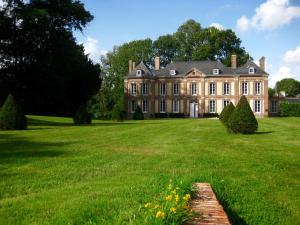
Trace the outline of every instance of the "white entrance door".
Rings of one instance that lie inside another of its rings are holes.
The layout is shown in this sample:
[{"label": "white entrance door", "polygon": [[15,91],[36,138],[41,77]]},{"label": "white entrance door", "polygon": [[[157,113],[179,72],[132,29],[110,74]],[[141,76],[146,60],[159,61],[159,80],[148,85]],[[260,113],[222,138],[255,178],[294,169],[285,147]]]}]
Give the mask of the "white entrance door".
[{"label": "white entrance door", "polygon": [[193,118],[198,118],[198,103],[190,103],[190,117]]}]

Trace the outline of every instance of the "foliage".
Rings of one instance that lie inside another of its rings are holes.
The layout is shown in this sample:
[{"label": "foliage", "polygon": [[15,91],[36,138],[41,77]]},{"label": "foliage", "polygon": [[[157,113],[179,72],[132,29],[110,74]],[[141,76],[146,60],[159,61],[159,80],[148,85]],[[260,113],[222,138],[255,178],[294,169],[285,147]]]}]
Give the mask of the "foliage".
[{"label": "foliage", "polygon": [[25,115],[23,112],[21,105],[17,102],[13,96],[14,95],[9,94],[5,102],[1,108],[0,113],[0,130],[21,130],[26,129],[27,125],[27,120]]},{"label": "foliage", "polygon": [[185,117],[184,113],[168,113],[168,117],[171,118],[184,118]]},{"label": "foliage", "polygon": [[268,96],[270,97],[274,97],[275,95],[275,89],[273,88],[268,88]]},{"label": "foliage", "polygon": [[166,113],[154,113],[153,117],[156,118],[168,118],[168,114]]},{"label": "foliage", "polygon": [[126,117],[126,113],[123,109],[123,106],[122,108],[120,103],[119,103],[115,104],[115,105],[112,111],[112,120],[115,120],[120,122],[124,121],[125,117]]},{"label": "foliage", "polygon": [[217,113],[204,113],[203,116],[205,118],[218,118],[219,116],[219,114]]},{"label": "foliage", "polygon": [[184,189],[178,185],[179,186],[174,185],[172,181],[171,181],[165,190],[162,191],[156,198],[151,201],[145,203],[141,208],[141,212],[144,219],[145,224],[167,225],[168,224],[181,224],[185,221],[193,216],[192,208],[190,208],[191,192]]},{"label": "foliage", "polygon": [[285,102],[281,102],[280,105],[280,116],[291,116],[300,117],[300,103],[293,103]]},{"label": "foliage", "polygon": [[247,134],[251,134],[256,132],[258,128],[258,123],[254,115],[246,97],[242,96],[234,111],[232,113],[228,120],[228,124],[227,122],[228,127],[232,132],[237,133]]},{"label": "foliage", "polygon": [[228,121],[231,115],[235,109],[235,107],[231,101],[230,104],[225,107],[224,108],[221,113],[219,117],[220,120],[227,129],[228,127]]},{"label": "foliage", "polygon": [[140,106],[137,106],[133,115],[133,120],[144,120],[144,115]]},{"label": "foliage", "polygon": [[286,78],[281,80],[276,83],[276,87],[278,92],[284,91],[288,97],[294,97],[300,94],[300,82],[294,79],[290,78]]},{"label": "foliage", "polygon": [[92,115],[88,112],[86,104],[82,103],[84,104],[81,104],[79,108],[76,112],[73,117],[74,124],[78,125],[87,124],[91,124],[92,122]]}]

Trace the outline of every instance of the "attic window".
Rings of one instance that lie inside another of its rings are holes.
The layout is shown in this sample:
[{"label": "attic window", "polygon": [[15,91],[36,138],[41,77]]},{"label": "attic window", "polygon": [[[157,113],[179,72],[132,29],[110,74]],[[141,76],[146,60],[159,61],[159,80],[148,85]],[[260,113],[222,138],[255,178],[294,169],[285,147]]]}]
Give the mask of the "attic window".
[{"label": "attic window", "polygon": [[176,71],[174,70],[170,70],[169,72],[171,76],[172,76],[176,75]]},{"label": "attic window", "polygon": [[249,74],[254,74],[255,72],[255,71],[254,67],[249,67],[249,72],[248,70]]},{"label": "attic window", "polygon": [[137,70],[136,72],[136,76],[140,77],[142,74],[142,70]]},{"label": "attic window", "polygon": [[213,69],[213,75],[218,75],[219,73],[219,69]]}]

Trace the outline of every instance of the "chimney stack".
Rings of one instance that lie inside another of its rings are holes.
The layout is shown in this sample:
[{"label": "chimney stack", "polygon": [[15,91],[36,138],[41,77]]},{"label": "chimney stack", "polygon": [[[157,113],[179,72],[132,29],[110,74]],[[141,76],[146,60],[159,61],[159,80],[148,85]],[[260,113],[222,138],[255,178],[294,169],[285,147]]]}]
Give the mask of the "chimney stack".
[{"label": "chimney stack", "polygon": [[132,70],[132,60],[129,60],[129,74]]},{"label": "chimney stack", "polygon": [[158,56],[156,57],[155,58],[155,70],[159,70],[160,68],[160,57]]},{"label": "chimney stack", "polygon": [[132,62],[132,70],[134,70],[136,66],[136,63],[134,62]]},{"label": "chimney stack", "polygon": [[264,71],[265,71],[265,57],[264,56],[260,58],[259,63],[260,68]]},{"label": "chimney stack", "polygon": [[237,55],[231,55],[231,67],[232,69],[236,69],[237,67]]}]

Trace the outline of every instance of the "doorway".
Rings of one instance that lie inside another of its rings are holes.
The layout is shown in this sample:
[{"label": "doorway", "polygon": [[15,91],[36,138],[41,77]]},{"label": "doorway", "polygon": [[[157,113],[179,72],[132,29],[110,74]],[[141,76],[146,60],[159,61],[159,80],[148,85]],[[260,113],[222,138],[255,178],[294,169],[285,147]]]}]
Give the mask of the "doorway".
[{"label": "doorway", "polygon": [[190,117],[193,118],[198,118],[198,112],[199,108],[198,103],[190,103]]}]

